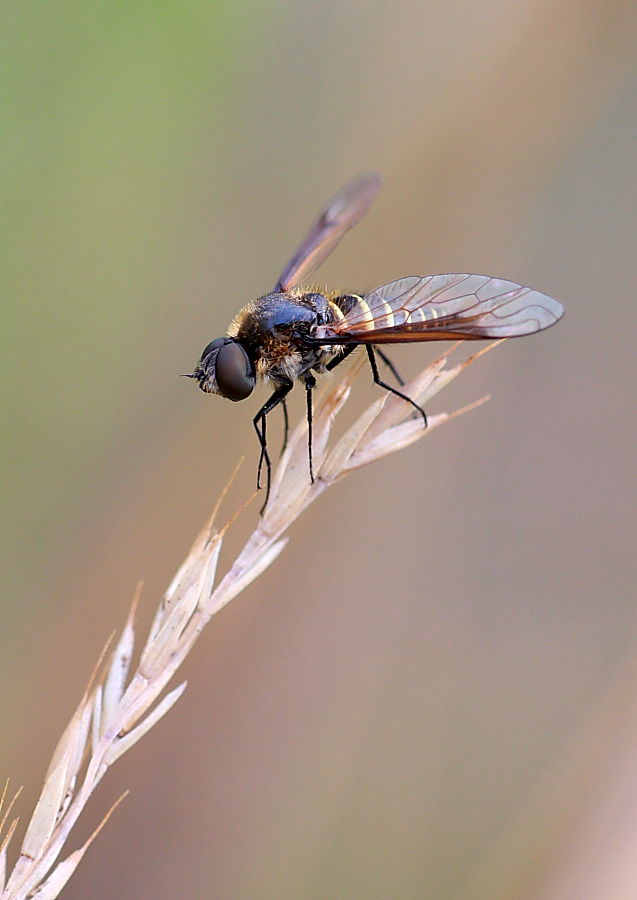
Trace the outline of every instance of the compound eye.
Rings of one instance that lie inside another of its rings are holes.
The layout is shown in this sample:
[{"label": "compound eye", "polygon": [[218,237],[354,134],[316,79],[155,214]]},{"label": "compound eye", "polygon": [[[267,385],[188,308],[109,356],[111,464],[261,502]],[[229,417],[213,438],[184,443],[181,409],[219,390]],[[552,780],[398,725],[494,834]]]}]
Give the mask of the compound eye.
[{"label": "compound eye", "polygon": [[226,398],[235,401],[239,401],[249,396],[255,385],[255,377],[251,363],[245,350],[237,341],[226,342],[219,350],[216,360],[215,376],[219,393]]},{"label": "compound eye", "polygon": [[218,338],[209,343],[204,349],[201,355],[200,359],[203,360],[208,356],[214,351],[220,349],[226,342],[228,338]]}]

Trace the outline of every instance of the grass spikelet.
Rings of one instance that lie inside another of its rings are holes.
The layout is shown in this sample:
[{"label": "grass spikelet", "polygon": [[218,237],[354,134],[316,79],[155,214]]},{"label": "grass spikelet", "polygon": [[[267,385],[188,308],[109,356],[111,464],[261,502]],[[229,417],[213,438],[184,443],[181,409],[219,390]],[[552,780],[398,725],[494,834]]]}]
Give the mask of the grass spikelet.
[{"label": "grass spikelet", "polygon": [[[410,405],[388,393],[376,399],[332,446],[330,440],[334,421],[348,399],[354,379],[363,361],[361,356],[340,380],[333,381],[316,406],[313,425],[314,484],[310,483],[307,458],[307,426],[304,420],[293,432],[272,478],[270,501],[239,555],[215,586],[217,566],[225,532],[232,522],[220,529],[215,526],[217,511],[232,478],[159,604],[136,667],[132,662],[136,643],[135,612],[141,589],[136,594],[127,620],[104,668],[105,648],[79,704],[57,746],[15,864],[5,883],[6,850],[17,823],[16,818],[5,828],[15,797],[5,813],[0,828],[0,900],[26,900],[35,893],[43,900],[57,898],[90,845],[123,797],[113,805],[89,840],[63,859],[62,852],[73,828],[106,771],[165,715],[186,689],[186,681],[166,693],[166,689],[210,618],[270,566],[288,543],[284,534],[300,514],[330,486],[351,471],[377,460],[429,434],[436,427],[477,404],[446,414],[430,416],[428,429]],[[455,366],[447,366],[450,349],[403,388],[422,406],[486,350]]]}]

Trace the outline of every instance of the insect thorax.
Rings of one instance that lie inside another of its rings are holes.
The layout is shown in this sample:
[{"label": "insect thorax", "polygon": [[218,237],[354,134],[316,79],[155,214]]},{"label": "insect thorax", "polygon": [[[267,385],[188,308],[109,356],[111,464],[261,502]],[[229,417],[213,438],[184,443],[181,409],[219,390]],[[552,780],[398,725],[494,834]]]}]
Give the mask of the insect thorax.
[{"label": "insect thorax", "polygon": [[254,364],[258,377],[276,382],[298,379],[311,370],[318,372],[324,371],[326,363],[335,355],[330,347],[311,346],[303,343],[303,336],[310,336],[316,326],[331,324],[341,318],[341,313],[328,296],[317,291],[299,291],[268,294],[246,305],[233,320],[228,330],[228,336],[235,338],[243,345]]}]

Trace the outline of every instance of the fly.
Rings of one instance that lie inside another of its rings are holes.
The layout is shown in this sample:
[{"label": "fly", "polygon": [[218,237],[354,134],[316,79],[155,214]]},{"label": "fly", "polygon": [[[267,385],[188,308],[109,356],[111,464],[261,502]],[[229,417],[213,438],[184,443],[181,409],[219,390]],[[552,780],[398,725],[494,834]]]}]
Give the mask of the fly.
[{"label": "fly", "polygon": [[364,216],[381,186],[380,176],[372,172],[357,177],[338,192],[323,210],[278,279],[273,291],[248,304],[234,317],[226,335],[207,344],[191,376],[203,392],[218,394],[235,402],[248,398],[258,380],[271,383],[275,390],[252,419],[261,446],[256,485],[260,490],[263,465],[266,469],[266,506],[270,492],[271,466],[266,434],[266,418],[277,405],[283,405],[287,441],[288,421],[285,400],[297,380],[303,383],[306,393],[309,475],[313,483],[312,446],[312,393],[316,385],[316,375],[331,371],[359,346],[365,347],[374,383],[411,404],[427,426],[426,412],[403,392],[380,379],[376,356],[389,367],[400,386],[404,383],[379,345],[444,340],[473,340],[531,335],[553,325],[563,316],[563,306],[551,297],[513,282],[483,275],[465,274],[406,276],[367,293],[322,293],[302,287],[302,283],[332,252],[344,234]]}]

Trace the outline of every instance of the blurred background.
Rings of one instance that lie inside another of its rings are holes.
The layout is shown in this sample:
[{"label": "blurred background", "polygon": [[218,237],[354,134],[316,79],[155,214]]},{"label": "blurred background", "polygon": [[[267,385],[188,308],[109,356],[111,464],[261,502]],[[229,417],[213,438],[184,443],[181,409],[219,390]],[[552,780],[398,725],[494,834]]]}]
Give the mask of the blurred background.
[{"label": "blurred background", "polygon": [[[450,410],[491,392],[492,402],[330,490],[294,527],[287,551],[259,581],[215,618],[184,668],[190,687],[175,709],[107,777],[76,836],[75,848],[122,789],[133,789],[66,889],[64,897],[378,898],[634,897],[637,859],[637,703],[634,493],[634,272],[637,213],[637,8],[620,0],[586,3],[564,0],[369,3],[362,0],[231,2],[23,2],[4,7],[1,65],[3,194],[0,250],[5,342],[2,354],[4,535],[0,639],[2,747],[0,776],[26,786],[19,812],[27,820],[55,745],[109,632],[122,625],[137,579],[145,580],[142,623],[148,618],[240,455],[247,459],[225,508],[227,516],[253,491],[257,451],[251,420],[265,393],[238,405],[204,395],[180,378],[244,303],[268,290],[322,203],[351,175],[370,168],[383,172],[385,187],[372,210],[319,273],[330,286],[366,290],[405,274],[480,271],[529,284],[563,301],[568,313],[556,329],[497,349],[438,397],[431,411]],[[401,348],[392,355],[405,374],[415,373],[438,348]],[[228,564],[257,519],[254,503],[238,523],[221,564]],[[352,405],[372,401],[370,378],[362,375]],[[294,422],[303,413],[302,395],[290,405]]]}]

